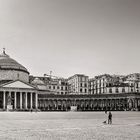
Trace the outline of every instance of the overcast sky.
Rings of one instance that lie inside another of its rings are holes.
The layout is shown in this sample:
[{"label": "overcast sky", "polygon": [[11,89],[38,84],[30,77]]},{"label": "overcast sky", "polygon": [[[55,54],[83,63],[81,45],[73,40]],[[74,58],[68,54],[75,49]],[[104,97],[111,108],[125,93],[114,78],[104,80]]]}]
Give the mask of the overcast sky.
[{"label": "overcast sky", "polygon": [[63,77],[68,77],[78,73],[82,73],[91,77],[105,73],[112,74],[127,74],[135,72],[140,72],[140,0],[0,0],[0,50],[4,47],[6,48],[6,53],[23,65],[29,70],[30,74],[34,75],[43,76],[44,73],[49,74],[49,71],[54,72],[51,74]]}]

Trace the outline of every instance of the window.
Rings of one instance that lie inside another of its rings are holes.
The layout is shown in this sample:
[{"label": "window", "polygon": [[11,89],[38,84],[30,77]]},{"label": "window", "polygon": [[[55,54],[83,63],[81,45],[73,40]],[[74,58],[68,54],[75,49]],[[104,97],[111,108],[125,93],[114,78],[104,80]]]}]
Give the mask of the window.
[{"label": "window", "polygon": [[80,83],[80,87],[82,87],[82,83]]},{"label": "window", "polygon": [[87,87],[87,84],[85,82],[85,87]]},{"label": "window", "polygon": [[103,87],[103,93],[105,93],[105,89]]},{"label": "window", "polygon": [[53,86],[53,89],[55,89],[55,86]]},{"label": "window", "polygon": [[117,87],[116,89],[116,93],[119,93],[119,91]]},{"label": "window", "polygon": [[109,92],[110,93],[112,93],[112,89],[110,87]]},{"label": "window", "polygon": [[61,82],[61,85],[65,85],[65,83],[63,82]]},{"label": "window", "polygon": [[82,93],[82,89],[80,89],[81,94]]},{"label": "window", "polygon": [[87,89],[85,89],[85,93],[87,93]]},{"label": "window", "polygon": [[59,86],[57,86],[57,89],[59,89]]},{"label": "window", "polygon": [[122,92],[124,93],[125,92],[125,88],[122,88]]},{"label": "window", "polygon": [[63,90],[63,87],[61,87],[61,90]]}]

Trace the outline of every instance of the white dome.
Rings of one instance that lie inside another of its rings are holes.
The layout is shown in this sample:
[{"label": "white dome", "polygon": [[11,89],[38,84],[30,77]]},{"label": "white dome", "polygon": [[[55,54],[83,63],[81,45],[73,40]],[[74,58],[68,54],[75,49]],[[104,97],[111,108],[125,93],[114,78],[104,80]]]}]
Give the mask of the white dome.
[{"label": "white dome", "polygon": [[35,78],[31,83],[31,84],[38,85],[45,85],[45,83],[41,80],[39,78]]}]

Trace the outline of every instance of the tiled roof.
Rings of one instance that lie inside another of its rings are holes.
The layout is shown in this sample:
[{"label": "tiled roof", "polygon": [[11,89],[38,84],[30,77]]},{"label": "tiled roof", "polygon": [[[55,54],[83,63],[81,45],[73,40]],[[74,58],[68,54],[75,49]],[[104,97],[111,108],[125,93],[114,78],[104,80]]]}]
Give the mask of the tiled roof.
[{"label": "tiled roof", "polygon": [[0,69],[6,69],[19,70],[24,71],[28,73],[29,73],[26,68],[13,59],[8,56],[10,55],[7,55],[4,51],[1,55],[0,53]]},{"label": "tiled roof", "polygon": [[13,80],[1,80],[0,83],[0,85],[5,84]]}]

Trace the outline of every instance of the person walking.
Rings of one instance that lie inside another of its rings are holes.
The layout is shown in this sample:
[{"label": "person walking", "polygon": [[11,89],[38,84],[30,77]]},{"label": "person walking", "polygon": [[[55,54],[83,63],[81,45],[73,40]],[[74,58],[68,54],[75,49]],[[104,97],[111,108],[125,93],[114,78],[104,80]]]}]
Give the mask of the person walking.
[{"label": "person walking", "polygon": [[107,110],[105,110],[105,119],[107,120],[103,121],[103,124],[107,124],[108,117]]},{"label": "person walking", "polygon": [[109,112],[108,117],[108,124],[112,124],[112,114],[113,113]]}]

